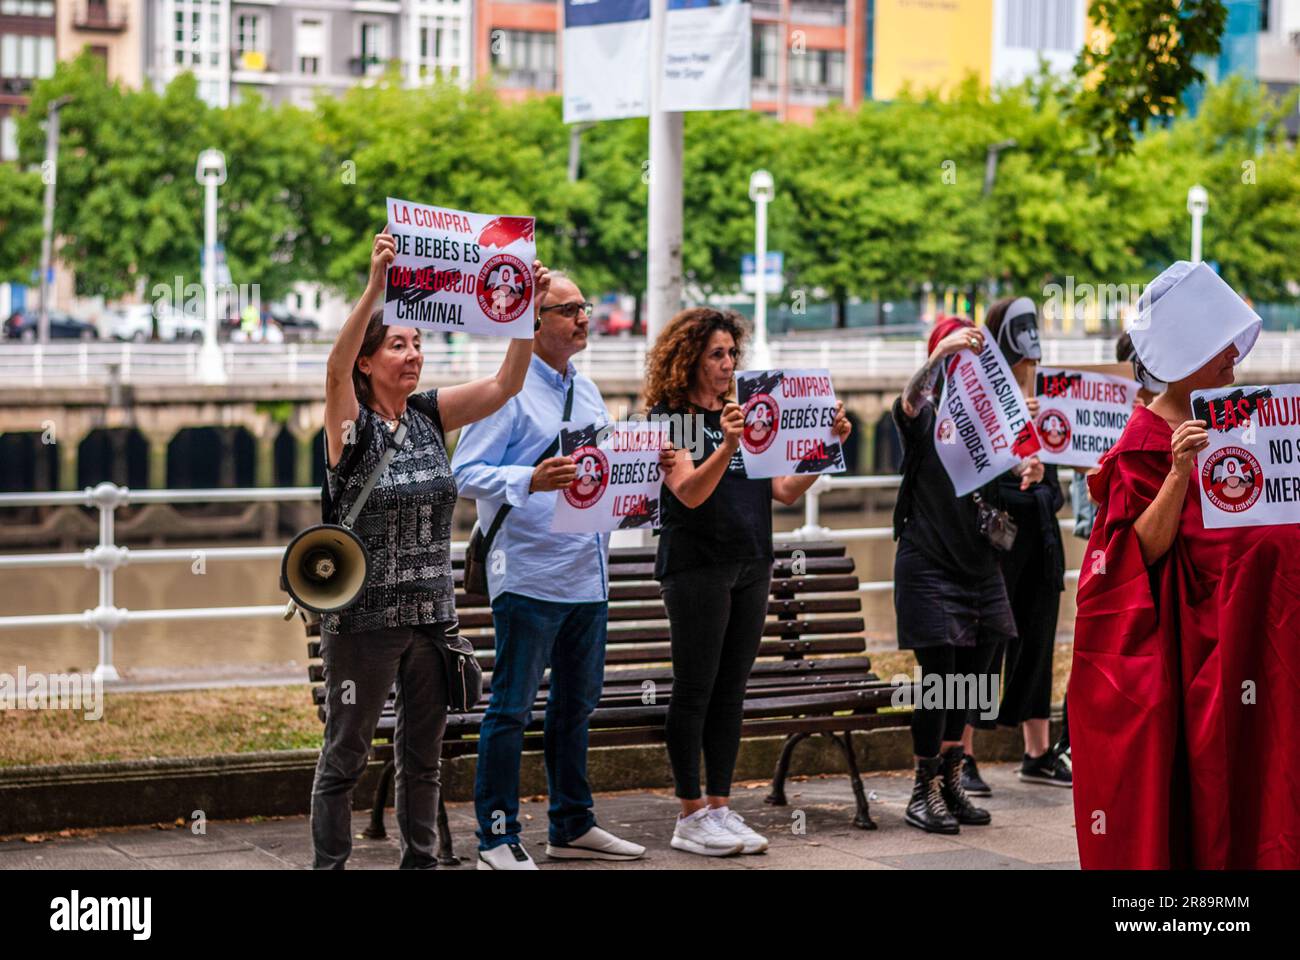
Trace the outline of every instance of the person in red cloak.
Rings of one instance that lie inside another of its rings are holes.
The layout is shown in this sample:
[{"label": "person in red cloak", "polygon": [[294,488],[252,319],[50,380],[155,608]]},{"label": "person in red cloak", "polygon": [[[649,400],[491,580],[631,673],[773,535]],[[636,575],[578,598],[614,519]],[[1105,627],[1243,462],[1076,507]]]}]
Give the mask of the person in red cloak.
[{"label": "person in red cloak", "polygon": [[1191,391],[1232,385],[1234,363],[1255,344],[1261,321],[1209,268],[1180,262],[1152,283],[1133,340],[1143,372],[1168,388],[1147,407],[1136,407],[1121,438],[1088,481],[1098,512],[1080,575],[1073,665],[1068,694],[1078,846],[1083,869],[1300,868],[1300,753],[1292,739],[1300,724],[1300,650],[1295,625],[1300,617],[1300,574],[1289,562],[1300,556],[1300,524],[1207,529],[1203,521],[1196,456],[1208,443],[1206,422],[1189,419]]}]

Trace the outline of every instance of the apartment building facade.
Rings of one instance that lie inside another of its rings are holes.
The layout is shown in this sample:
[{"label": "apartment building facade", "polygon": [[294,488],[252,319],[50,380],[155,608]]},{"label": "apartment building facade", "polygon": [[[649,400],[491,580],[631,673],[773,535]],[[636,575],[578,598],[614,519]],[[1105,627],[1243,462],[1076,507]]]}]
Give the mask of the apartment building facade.
[{"label": "apartment building facade", "polygon": [[147,43],[149,81],[161,88],[186,69],[195,74],[204,101],[222,107],[255,91],[273,103],[289,102],[306,107],[317,94],[337,95],[356,83],[368,82],[395,68],[407,84],[433,83],[438,76],[464,83],[470,79],[470,0],[147,0],[150,6]]}]

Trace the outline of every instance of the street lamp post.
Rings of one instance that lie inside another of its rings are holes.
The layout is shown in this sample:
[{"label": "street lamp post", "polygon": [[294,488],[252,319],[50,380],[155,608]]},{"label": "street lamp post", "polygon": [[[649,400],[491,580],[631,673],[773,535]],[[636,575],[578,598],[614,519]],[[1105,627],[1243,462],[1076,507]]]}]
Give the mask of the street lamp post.
[{"label": "street lamp post", "polygon": [[196,166],[195,179],[205,188],[205,230],[203,276],[205,291],[205,313],[204,342],[200,351],[199,372],[201,380],[208,383],[222,383],[226,380],[223,360],[217,340],[218,331],[216,277],[217,213],[217,188],[225,182],[227,177],[224,153],[215,149],[207,149],[200,154]]},{"label": "street lamp post", "polygon": [[768,171],[760,169],[752,173],[749,183],[749,196],[755,205],[755,273],[756,277],[753,364],[755,369],[767,369],[770,365],[770,354],[767,335],[766,304],[767,206],[774,196],[774,180]]},{"label": "street lamp post", "polygon": [[71,100],[70,96],[62,96],[51,101],[48,106],[46,129],[46,157],[43,174],[45,184],[43,214],[43,228],[40,275],[40,304],[37,332],[39,343],[49,343],[49,310],[53,237],[53,224],[57,175],[60,128],[59,110]]},{"label": "street lamp post", "polygon": [[1202,260],[1202,226],[1203,218],[1208,211],[1209,203],[1208,193],[1202,185],[1197,184],[1188,189],[1187,208],[1192,217],[1191,261],[1199,264]]}]

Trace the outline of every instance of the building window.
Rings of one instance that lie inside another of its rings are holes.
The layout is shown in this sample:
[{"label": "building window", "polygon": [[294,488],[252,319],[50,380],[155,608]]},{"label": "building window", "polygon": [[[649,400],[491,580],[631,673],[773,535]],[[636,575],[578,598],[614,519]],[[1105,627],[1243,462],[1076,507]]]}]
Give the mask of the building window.
[{"label": "building window", "polygon": [[1263,33],[1268,33],[1271,27],[1270,14],[1270,9],[1272,4],[1272,0],[1260,0],[1260,12],[1259,31]]},{"label": "building window", "polygon": [[493,71],[505,86],[539,89],[554,89],[556,81],[555,70],[555,34],[551,32],[507,30],[493,30],[492,34],[491,55]]},{"label": "building window", "polygon": [[753,49],[752,68],[752,76],[754,80],[770,83],[778,83],[778,53],[780,49],[779,25],[755,23],[753,27],[752,40]]},{"label": "building window", "polygon": [[1006,47],[1035,50],[1074,51],[1080,46],[1077,0],[1007,0],[1004,38]]},{"label": "building window", "polygon": [[17,118],[10,113],[0,118],[0,162],[11,162],[18,160],[17,129]]},{"label": "building window", "polygon": [[833,92],[842,91],[844,80],[844,52],[837,50],[808,50],[801,54],[792,54],[789,59],[789,74],[791,87],[796,88],[826,90]]},{"label": "building window", "polygon": [[55,3],[51,0],[0,0],[0,14],[40,18],[53,18],[55,10]]},{"label": "building window", "polygon": [[363,63],[368,65],[380,63],[388,57],[387,38],[383,23],[366,21],[360,24],[359,39],[359,54]]},{"label": "building window", "polygon": [[0,76],[34,79],[49,77],[54,73],[55,37],[5,34],[0,36]]},{"label": "building window", "polygon": [[297,22],[295,42],[295,49],[298,60],[299,73],[313,75],[319,74],[322,59],[325,53],[325,33],[323,21],[315,19],[304,19]]},{"label": "building window", "polygon": [[235,49],[241,55],[248,52],[265,52],[265,41],[262,28],[262,16],[255,14],[239,14],[236,19],[235,38]]}]

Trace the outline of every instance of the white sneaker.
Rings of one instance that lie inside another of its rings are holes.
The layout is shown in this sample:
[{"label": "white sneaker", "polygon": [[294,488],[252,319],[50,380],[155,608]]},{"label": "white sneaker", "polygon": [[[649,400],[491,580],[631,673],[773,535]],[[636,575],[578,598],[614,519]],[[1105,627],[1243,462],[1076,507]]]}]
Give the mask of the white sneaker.
[{"label": "white sneaker", "polygon": [[708,808],[704,808],[684,818],[679,815],[670,845],[675,849],[706,856],[728,856],[742,851],[744,843],[738,836],[721,826],[717,819],[710,815]]},{"label": "white sneaker", "polygon": [[711,816],[723,829],[728,831],[743,842],[742,854],[755,854],[764,852],[768,848],[769,840],[748,827],[743,818],[728,807],[711,808]]},{"label": "white sneaker", "polygon": [[595,825],[581,836],[567,844],[548,843],[545,850],[547,857],[559,859],[595,859],[624,861],[638,859],[644,855],[645,847],[619,838]]},{"label": "white sneaker", "polygon": [[537,865],[529,855],[521,843],[503,843],[489,850],[479,850],[478,855],[477,870],[538,870]]}]

